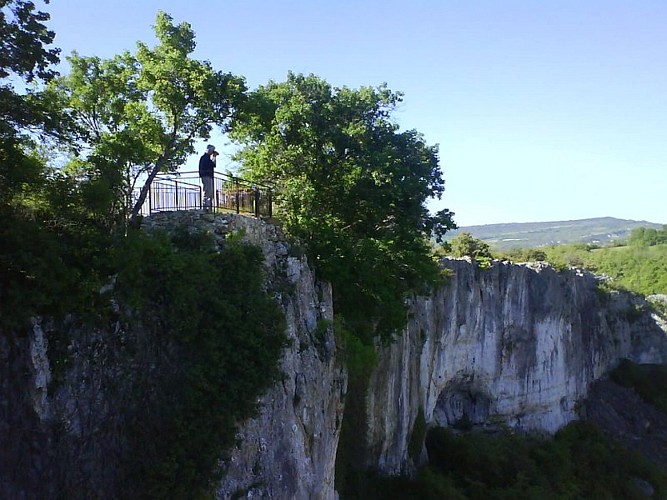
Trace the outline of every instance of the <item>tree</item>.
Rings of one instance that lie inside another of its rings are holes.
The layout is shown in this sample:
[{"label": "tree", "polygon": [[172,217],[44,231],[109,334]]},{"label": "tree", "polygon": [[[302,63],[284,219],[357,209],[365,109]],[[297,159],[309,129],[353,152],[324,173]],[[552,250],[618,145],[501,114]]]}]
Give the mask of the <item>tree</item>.
[{"label": "tree", "polygon": [[489,245],[483,241],[475,238],[468,232],[462,232],[462,233],[453,238],[450,242],[452,250],[452,254],[456,257],[463,257],[467,256],[475,259],[492,257],[490,250]]},{"label": "tree", "polygon": [[136,220],[155,177],[160,172],[174,171],[194,149],[195,139],[208,139],[214,125],[225,127],[237,103],[243,98],[245,87],[243,78],[213,70],[209,62],[194,60],[190,56],[195,47],[194,34],[188,22],[175,26],[171,17],[163,12],[158,12],[155,31],[159,44],[152,48],[143,43],[138,43],[136,54],[125,53],[108,60],[92,57],[81,57],[76,53],[68,58],[72,67],[71,73],[55,82],[51,89],[77,123],[79,135],[72,143],[73,151],[83,156],[72,164],[90,178],[108,184],[111,189],[119,190],[125,206],[129,208],[133,188],[138,179],[145,179],[139,195],[130,210],[130,220]]},{"label": "tree", "polygon": [[37,81],[48,81],[56,74],[49,66],[58,62],[59,49],[46,47],[53,42],[55,34],[43,23],[49,20],[49,14],[35,10],[34,2],[22,0],[0,0],[0,80],[0,137],[13,136],[19,128],[37,123],[39,114],[25,94],[18,94],[8,77],[18,77],[29,83]]},{"label": "tree", "polygon": [[321,275],[332,282],[338,309],[359,332],[391,331],[405,322],[404,294],[417,289],[438,274],[429,255],[431,235],[441,236],[453,226],[452,215],[447,209],[431,216],[425,206],[426,199],[441,196],[444,190],[444,181],[439,167],[437,146],[427,146],[420,134],[413,130],[400,132],[390,115],[403,97],[385,87],[335,88],[316,76],[306,76],[289,73],[286,83],[271,82],[252,93],[244,110],[233,123],[230,135],[243,146],[238,155],[246,175],[258,180],[277,183],[276,203],[282,209],[281,217],[288,232],[303,243]]},{"label": "tree", "polygon": [[667,243],[667,226],[663,226],[663,228],[659,230],[653,228],[641,227],[632,230],[628,238],[628,245],[641,246],[645,247],[658,245]]},{"label": "tree", "polygon": [[36,185],[43,176],[44,164],[25,152],[30,145],[27,132],[57,122],[46,111],[39,93],[31,88],[16,90],[15,85],[42,83],[52,78],[55,74],[50,65],[57,62],[59,50],[55,48],[48,48],[56,35],[43,24],[50,18],[47,13],[35,10],[34,2],[19,0],[0,0],[0,206],[12,203],[15,195],[23,190],[25,185]]}]

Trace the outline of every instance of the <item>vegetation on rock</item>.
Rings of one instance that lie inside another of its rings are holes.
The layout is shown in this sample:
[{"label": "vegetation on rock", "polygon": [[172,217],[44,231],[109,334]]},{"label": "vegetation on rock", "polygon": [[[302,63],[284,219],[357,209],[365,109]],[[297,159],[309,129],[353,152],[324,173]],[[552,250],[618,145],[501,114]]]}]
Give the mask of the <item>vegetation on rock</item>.
[{"label": "vegetation on rock", "polygon": [[338,338],[342,341],[350,377],[336,465],[336,484],[340,492],[355,490],[354,481],[364,464],[365,440],[361,437],[365,424],[365,394],[375,358],[374,338],[380,337],[387,341],[404,326],[407,320],[406,299],[410,293],[421,293],[440,280],[440,272],[431,254],[430,236],[440,237],[455,225],[448,209],[431,216],[426,207],[428,198],[440,198],[444,190],[444,180],[439,165],[437,147],[426,145],[422,136],[414,130],[401,132],[391,115],[403,96],[385,87],[336,88],[314,75],[305,76],[289,73],[285,82],[271,82],[251,93],[245,106],[232,122],[231,136],[243,146],[238,155],[247,178],[276,184],[276,200],[285,231],[305,249],[319,276],[332,283]]},{"label": "vegetation on rock", "polygon": [[473,237],[469,232],[462,232],[451,240],[448,243],[451,255],[455,257],[469,257],[474,260],[487,258],[487,259],[492,257],[489,245],[483,241]]},{"label": "vegetation on rock", "polygon": [[236,425],[254,414],[258,397],[281,377],[277,362],[286,343],[284,316],[277,304],[264,290],[263,257],[259,248],[231,241],[215,252],[206,237],[169,237],[159,234],[151,237],[139,235],[126,241],[118,253],[119,271],[115,287],[122,304],[132,304],[130,311],[134,318],[140,317],[141,327],[162,344],[152,362],[156,366],[153,376],[137,378],[137,412],[128,431],[132,453],[127,459],[128,475],[127,496],[135,498],[198,498],[206,493],[220,472],[218,464],[225,451],[234,444]]},{"label": "vegetation on rock", "polygon": [[[335,88],[317,77],[290,74],[284,83],[271,82],[246,96],[243,78],[213,70],[209,63],[191,59],[195,35],[186,23],[175,26],[167,14],[159,13],[156,25],[157,47],[140,44],[135,55],[125,53],[109,60],[71,55],[71,73],[58,79],[49,66],[58,60],[58,51],[48,47],[55,35],[44,26],[49,14],[36,12],[32,1],[0,1],[3,51],[0,55],[0,218],[0,335],[25,334],[31,316],[63,317],[72,314],[92,328],[137,321],[158,349],[150,364],[139,366],[140,377],[130,381],[134,390],[126,441],[124,496],[138,498],[192,498],[208,494],[222,454],[233,443],[235,424],[254,413],[257,397],[280,377],[278,359],[285,342],[283,316],[264,288],[259,249],[230,241],[215,251],[205,238],[143,233],[125,228],[128,216],[136,218],[142,198],[132,205],[130,194],[139,175],[148,175],[142,196],[157,172],[173,170],[193,148],[194,139],[208,138],[213,125],[232,126],[231,135],[244,146],[238,156],[250,178],[277,183],[277,199],[287,232],[303,245],[321,277],[332,281],[339,322],[336,330],[345,347],[353,399],[348,399],[341,440],[339,478],[343,495],[389,498],[420,492],[420,498],[533,498],[639,496],[637,479],[649,484],[659,498],[667,493],[664,474],[605,440],[597,430],[585,424],[572,424],[552,440],[520,439],[513,435],[460,437],[445,430],[432,431],[426,439],[432,463],[415,479],[357,481],[344,476],[364,459],[354,452],[363,448],[364,394],[376,354],[373,342],[378,334],[387,339],[406,322],[405,299],[441,277],[431,255],[429,239],[454,227],[451,211],[430,215],[424,202],[445,192],[436,146],[428,146],[417,131],[400,132],[391,115],[402,96],[384,87]],[[611,276],[626,287],[644,294],[667,292],[665,229],[632,232],[629,248],[596,249],[590,246],[547,247],[531,255],[517,251],[511,258],[533,257],[563,265],[582,265]],[[51,168],[37,151],[36,133],[71,151],[67,169]],[[488,247],[467,236],[454,246],[458,254],[488,259]],[[619,374],[664,406],[664,396],[646,388],[641,375],[627,369]],[[414,426],[410,454],[417,457],[425,427],[422,414]],[[46,89],[17,92],[9,78],[48,84]],[[55,345],[67,345],[67,339],[51,339]]]},{"label": "vegetation on rock", "polygon": [[611,374],[612,380],[620,385],[633,388],[639,394],[643,400],[659,409],[667,415],[667,366],[661,365],[640,365],[633,363],[626,359],[621,361],[619,365]]},{"label": "vegetation on rock", "polygon": [[421,134],[413,130],[401,132],[390,116],[403,96],[384,87],[335,88],[318,77],[290,74],[284,83],[271,82],[251,93],[243,110],[232,123],[231,135],[243,146],[238,156],[248,177],[277,184],[276,200],[285,229],[304,246],[319,275],[333,284],[336,311],[344,318],[347,327],[366,342],[377,334],[388,336],[404,325],[406,314],[404,302],[407,293],[417,291],[438,278],[438,271],[430,255],[430,234],[441,236],[453,226],[452,214],[446,209],[434,215],[430,215],[424,203],[431,197],[441,198],[445,185],[438,162],[437,147],[426,145]]},{"label": "vegetation on rock", "polygon": [[595,273],[606,275],[613,279],[614,285],[642,295],[661,294],[667,293],[667,244],[656,244],[652,246],[638,245],[619,246],[599,248],[591,245],[579,244],[564,245],[543,247],[539,249],[519,250],[508,251],[498,256],[517,261],[544,260],[562,268],[570,266],[585,268]]},{"label": "vegetation on rock", "polygon": [[579,421],[571,423],[552,437],[521,435],[508,432],[492,435],[477,433],[460,433],[440,428],[431,430],[426,438],[430,464],[420,469],[415,479],[401,477],[389,478],[371,475],[364,484],[364,489],[346,498],[385,499],[407,499],[411,498],[430,499],[504,499],[523,498],[546,499],[571,498],[662,498],[667,491],[667,474],[657,466],[649,462],[639,454],[628,451],[606,438],[594,424]]},{"label": "vegetation on rock", "polygon": [[[145,234],[125,227],[130,174],[175,168],[192,149],[193,139],[208,137],[212,125],[227,121],[233,98],[243,92],[243,80],[211,70],[210,65],[189,59],[194,46],[194,36],[187,23],[176,27],[165,13],[158,14],[156,32],[161,43],[153,50],[140,43],[136,57],[125,54],[108,61],[72,55],[72,74],[55,80],[42,92],[17,93],[5,80],[8,76],[50,80],[56,75],[47,67],[57,60],[57,50],[44,48],[54,37],[43,25],[49,15],[35,11],[31,1],[1,2],[0,30],[4,49],[0,58],[0,99],[4,105],[0,133],[0,321],[0,336],[26,336],[33,316],[57,323],[66,318],[74,318],[82,331],[101,332],[126,328],[132,335],[113,356],[116,370],[129,376],[118,385],[129,385],[134,398],[123,408],[125,425],[116,429],[123,456],[115,459],[112,469],[124,468],[121,490],[106,495],[133,498],[196,498],[208,494],[225,450],[234,444],[235,425],[253,414],[259,396],[281,376],[277,365],[286,342],[284,316],[264,287],[263,258],[260,249],[229,240],[215,252],[211,240],[189,235]],[[66,169],[51,168],[36,150],[33,129],[79,154]],[[67,374],[67,347],[73,339],[61,338],[66,333],[53,331],[47,341],[59,351],[51,352],[54,371],[54,390]],[[84,496],[89,485],[68,483],[64,472],[61,495],[74,498]],[[53,104],[64,105],[58,122],[67,127],[51,128]],[[149,357],[141,345],[150,345]]]}]

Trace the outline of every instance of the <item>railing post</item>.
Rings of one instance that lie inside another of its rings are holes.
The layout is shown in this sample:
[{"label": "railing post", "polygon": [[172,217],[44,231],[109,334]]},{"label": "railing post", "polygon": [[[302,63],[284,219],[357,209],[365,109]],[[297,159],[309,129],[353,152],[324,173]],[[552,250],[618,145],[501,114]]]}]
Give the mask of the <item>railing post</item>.
[{"label": "railing post", "polygon": [[179,206],[178,187],[178,181],[174,181],[175,185],[175,206],[177,212],[179,210]]},{"label": "railing post", "polygon": [[237,177],[234,177],[235,186],[236,190],[236,213],[239,214],[240,212],[240,197],[239,182]]},{"label": "railing post", "polygon": [[260,214],[260,205],[259,207],[260,199],[260,191],[258,186],[254,186],[253,190],[254,204],[254,214],[256,218],[259,218]]}]

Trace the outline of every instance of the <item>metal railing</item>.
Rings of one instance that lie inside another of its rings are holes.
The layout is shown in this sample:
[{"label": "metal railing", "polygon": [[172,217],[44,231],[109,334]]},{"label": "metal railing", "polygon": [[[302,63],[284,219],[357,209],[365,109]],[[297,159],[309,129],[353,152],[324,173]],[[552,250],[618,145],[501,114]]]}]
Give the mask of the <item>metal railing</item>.
[{"label": "metal railing", "polygon": [[[238,213],[247,213],[259,217],[273,217],[273,188],[267,184],[255,183],[232,175],[215,173],[214,178],[214,197],[212,201],[212,211],[232,211]],[[142,207],[141,214],[146,215],[163,211],[178,211],[204,208],[204,202],[203,191],[197,170],[177,173],[165,174],[158,174],[151,184],[147,198]]]}]

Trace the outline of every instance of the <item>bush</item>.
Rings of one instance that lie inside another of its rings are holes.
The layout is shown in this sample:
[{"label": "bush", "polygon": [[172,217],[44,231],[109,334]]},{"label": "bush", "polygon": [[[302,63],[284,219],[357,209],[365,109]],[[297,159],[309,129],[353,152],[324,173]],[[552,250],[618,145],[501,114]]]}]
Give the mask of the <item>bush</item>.
[{"label": "bush", "polygon": [[544,247],[538,250],[524,249],[515,249],[507,252],[502,255],[512,260],[546,260],[557,268],[564,269],[570,266],[582,267],[599,274],[607,275],[613,279],[613,286],[617,288],[623,288],[639,294],[646,295],[667,293],[667,244],[657,243],[651,246],[643,245],[633,245],[625,247],[612,246],[614,247],[595,248],[591,245],[578,244],[559,245]]},{"label": "bush", "polygon": [[0,326],[17,332],[32,316],[45,315],[56,318],[68,313],[75,313],[79,315],[94,316],[102,309],[98,291],[111,274],[105,249],[112,243],[109,234],[84,220],[65,220],[49,219],[42,221],[46,217],[39,212],[23,211],[0,204],[0,216],[4,222],[0,226]]},{"label": "bush", "polygon": [[449,243],[454,257],[463,257],[467,256],[473,259],[487,258],[488,259],[492,258],[492,256],[489,245],[482,240],[472,237],[470,233],[466,232],[463,232],[452,239]]},{"label": "bush", "polygon": [[505,499],[526,498],[541,499],[584,498],[646,498],[638,484],[640,480],[650,484],[654,491],[654,498],[663,498],[667,490],[667,474],[641,457],[618,447],[608,440],[594,424],[585,422],[572,422],[552,438],[514,434],[507,432],[495,435],[476,433],[455,433],[448,429],[438,428],[429,431],[426,442],[430,463],[421,469],[415,479],[402,477],[390,478],[369,474],[356,493],[342,498],[384,499],[441,498],[464,499]]},{"label": "bush", "polygon": [[[138,234],[130,238],[117,254],[120,271],[116,285],[121,302],[133,304],[135,317],[141,317],[144,326],[163,347],[151,362],[158,365],[153,376],[137,383],[137,415],[129,432],[131,455],[128,459],[127,495],[133,497],[168,498],[198,498],[206,494],[213,480],[221,474],[217,464],[225,449],[233,445],[236,424],[252,415],[256,408],[257,398],[280,377],[278,362],[286,342],[284,318],[275,301],[263,290],[262,253],[257,247],[228,241],[219,252],[211,251],[212,243],[202,239],[180,240],[182,247],[176,247],[164,233],[149,237]],[[193,241],[199,241],[200,247],[193,245]]]}]

